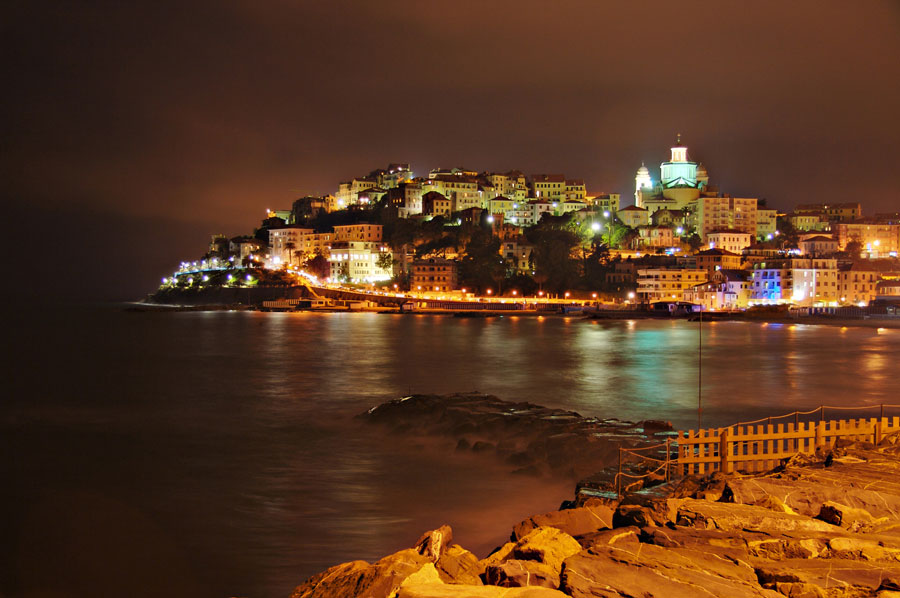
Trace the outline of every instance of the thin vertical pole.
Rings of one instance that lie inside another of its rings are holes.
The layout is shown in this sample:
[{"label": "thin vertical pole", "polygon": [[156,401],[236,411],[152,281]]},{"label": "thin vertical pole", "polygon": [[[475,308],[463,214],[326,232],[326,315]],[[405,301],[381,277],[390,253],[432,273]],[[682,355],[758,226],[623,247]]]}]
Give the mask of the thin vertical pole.
[{"label": "thin vertical pole", "polygon": [[698,336],[698,430],[702,429],[702,348],[702,309],[699,313]]},{"label": "thin vertical pole", "polygon": [[665,471],[665,475],[666,483],[670,482],[670,471],[669,473],[670,467],[670,440],[667,436],[666,441],[666,448]]},{"label": "thin vertical pole", "polygon": [[618,463],[617,468],[616,483],[617,499],[621,499],[621,476],[622,456],[621,454],[622,450],[620,445],[618,451]]}]

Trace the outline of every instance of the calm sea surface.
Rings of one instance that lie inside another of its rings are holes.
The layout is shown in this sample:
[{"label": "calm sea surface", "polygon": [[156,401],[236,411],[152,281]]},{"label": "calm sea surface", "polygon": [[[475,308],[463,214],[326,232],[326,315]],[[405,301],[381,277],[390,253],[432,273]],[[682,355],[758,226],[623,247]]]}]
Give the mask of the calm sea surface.
[{"label": "calm sea surface", "polygon": [[[499,463],[425,448],[403,438],[384,438],[362,431],[351,417],[378,403],[414,392],[445,393],[475,390],[603,417],[668,419],[681,428],[696,425],[698,338],[697,323],[652,321],[593,323],[576,319],[511,317],[484,319],[363,314],[135,313],[116,308],[75,308],[58,311],[10,313],[0,439],[0,596],[210,596],[284,597],[309,575],[345,559],[374,559],[411,544],[421,532],[446,522],[453,525],[457,541],[484,557],[522,516],[555,508],[573,495],[571,484],[511,476]],[[900,330],[727,323],[705,323],[702,331],[704,424],[717,425],[826,404],[873,405],[897,400],[896,376],[900,359]]]}]

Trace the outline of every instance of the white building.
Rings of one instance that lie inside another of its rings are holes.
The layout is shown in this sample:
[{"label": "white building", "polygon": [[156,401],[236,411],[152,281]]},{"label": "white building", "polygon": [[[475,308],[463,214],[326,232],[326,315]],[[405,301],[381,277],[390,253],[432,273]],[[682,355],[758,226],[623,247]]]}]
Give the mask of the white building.
[{"label": "white building", "polygon": [[707,280],[707,270],[692,268],[654,268],[652,269],[639,269],[637,281],[637,295],[640,301],[646,303],[652,303],[657,301],[672,300],[681,301],[685,300],[684,292]]},{"label": "white building", "polygon": [[722,249],[740,255],[744,248],[751,246],[754,237],[750,233],[738,231],[716,231],[708,233],[706,238],[710,249],[717,248]]},{"label": "white building", "polygon": [[804,306],[829,306],[838,304],[839,299],[837,263],[835,259],[807,259],[803,258],[793,259],[788,258],[768,260],[754,264],[752,275],[752,292],[750,305],[782,304],[786,303]]},{"label": "white building", "polygon": [[389,248],[376,243],[371,243],[359,241],[342,241],[333,244],[329,258],[331,269],[331,280],[335,282],[342,282],[365,283],[390,280],[392,276],[392,268],[382,268],[378,263],[382,255],[390,252]]}]

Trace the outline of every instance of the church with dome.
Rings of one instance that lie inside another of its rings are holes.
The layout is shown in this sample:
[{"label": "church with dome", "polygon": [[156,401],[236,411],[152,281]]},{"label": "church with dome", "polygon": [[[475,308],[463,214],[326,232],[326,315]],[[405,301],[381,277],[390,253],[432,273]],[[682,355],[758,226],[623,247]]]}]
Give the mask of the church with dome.
[{"label": "church with dome", "polygon": [[[635,177],[635,205],[637,209],[646,210],[645,214],[655,222],[657,218],[653,214],[683,214],[683,223],[686,229],[695,231],[706,243],[709,233],[728,231],[737,231],[749,233],[753,239],[758,235],[758,207],[756,198],[735,198],[721,192],[709,184],[709,175],[703,164],[691,160],[688,155],[688,148],[682,143],[680,133],[671,151],[669,160],[660,164],[660,177],[655,183],[644,163],[638,170]],[[774,210],[765,210],[767,216],[774,220]]]},{"label": "church with dome", "polygon": [[652,213],[662,209],[682,210],[697,200],[704,191],[715,193],[708,188],[709,178],[706,168],[701,164],[689,160],[686,146],[681,144],[681,134],[677,134],[675,146],[671,148],[670,160],[660,165],[660,178],[655,185],[647,168],[643,163],[635,176],[635,205],[646,209]]}]

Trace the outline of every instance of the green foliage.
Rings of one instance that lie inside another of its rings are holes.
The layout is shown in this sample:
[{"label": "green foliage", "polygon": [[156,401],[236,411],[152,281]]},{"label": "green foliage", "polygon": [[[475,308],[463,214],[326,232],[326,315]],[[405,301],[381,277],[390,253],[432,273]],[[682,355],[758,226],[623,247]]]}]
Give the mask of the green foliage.
[{"label": "green foliage", "polygon": [[390,271],[393,267],[394,262],[393,255],[389,252],[381,252],[378,257],[376,261],[377,266],[382,269]]},{"label": "green foliage", "polygon": [[581,246],[581,238],[571,224],[571,218],[562,221],[566,216],[548,218],[545,216],[540,223],[526,231],[526,237],[534,246],[533,254],[534,268],[537,275],[546,280],[546,288],[551,291],[562,292],[574,287],[580,277],[579,264],[573,257]]},{"label": "green foliage", "polygon": [[488,288],[499,286],[506,277],[507,265],[505,261],[500,255],[500,241],[491,235],[490,231],[476,230],[465,248],[465,254],[459,264],[459,272],[460,284],[466,287],[483,291]]}]

